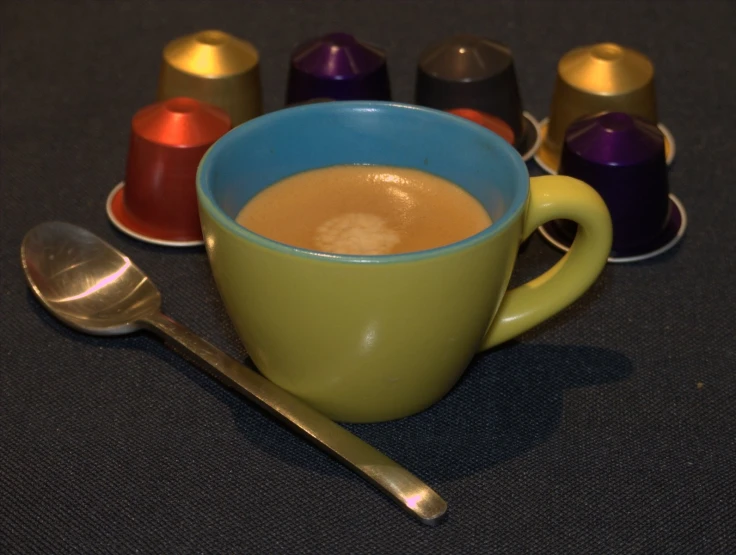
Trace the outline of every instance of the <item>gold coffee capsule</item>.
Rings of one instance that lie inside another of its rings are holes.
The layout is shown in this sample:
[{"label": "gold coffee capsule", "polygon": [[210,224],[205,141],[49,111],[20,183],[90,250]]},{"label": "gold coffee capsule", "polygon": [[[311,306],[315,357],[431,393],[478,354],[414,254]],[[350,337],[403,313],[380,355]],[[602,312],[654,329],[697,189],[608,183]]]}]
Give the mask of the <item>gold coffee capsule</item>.
[{"label": "gold coffee capsule", "polygon": [[263,114],[258,51],[250,43],[218,30],[207,30],[175,39],[165,46],[158,87],[158,100],[165,100],[177,97],[189,97],[217,106],[229,114],[234,126]]},{"label": "gold coffee capsule", "polygon": [[621,112],[640,117],[658,125],[665,136],[665,147],[668,164],[673,160],[675,146],[671,133],[660,123],[658,118],[653,64],[646,56],[635,50],[612,43],[600,43],[576,48],[566,53],[558,62],[556,81],[549,116],[541,123],[543,143],[535,157],[538,164],[549,173],[557,173],[566,130],[571,123],[581,117],[604,112]]}]

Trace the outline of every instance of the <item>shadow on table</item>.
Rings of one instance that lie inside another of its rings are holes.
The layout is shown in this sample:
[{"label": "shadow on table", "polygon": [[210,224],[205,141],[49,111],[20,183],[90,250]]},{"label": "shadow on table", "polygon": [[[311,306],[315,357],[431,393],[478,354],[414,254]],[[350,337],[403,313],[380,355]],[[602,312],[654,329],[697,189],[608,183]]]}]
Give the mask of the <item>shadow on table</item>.
[{"label": "shadow on table", "polygon": [[[632,371],[632,363],[626,356],[611,350],[584,346],[531,345],[518,343],[476,358],[455,388],[441,401],[422,413],[396,421],[372,424],[349,424],[345,427],[421,477],[432,482],[450,480],[475,473],[530,450],[544,441],[558,428],[562,413],[564,390],[600,385],[625,379]],[[318,472],[338,472],[336,465],[327,465],[318,457],[305,457],[302,450],[284,446],[282,434],[254,436],[251,419],[242,418],[242,411],[233,405],[236,426],[257,446],[280,460]]]},{"label": "shadow on table", "polygon": [[[480,354],[474,359],[462,379],[444,399],[420,414],[387,423],[344,425],[350,430],[419,476],[431,482],[450,480],[471,474],[527,452],[547,439],[559,427],[565,390],[611,383],[627,378],[632,373],[632,363],[627,357],[613,350],[588,346],[531,344],[511,341],[499,349]],[[339,465],[314,452],[281,424],[269,415],[264,416],[268,423],[255,416],[252,404],[215,382],[170,350],[152,345],[156,339],[135,334],[123,343],[107,338],[88,336],[66,328],[42,309],[29,295],[29,303],[44,321],[72,340],[92,346],[142,349],[175,367],[204,390],[230,406],[236,428],[255,447],[288,464],[327,474],[346,473]]]}]

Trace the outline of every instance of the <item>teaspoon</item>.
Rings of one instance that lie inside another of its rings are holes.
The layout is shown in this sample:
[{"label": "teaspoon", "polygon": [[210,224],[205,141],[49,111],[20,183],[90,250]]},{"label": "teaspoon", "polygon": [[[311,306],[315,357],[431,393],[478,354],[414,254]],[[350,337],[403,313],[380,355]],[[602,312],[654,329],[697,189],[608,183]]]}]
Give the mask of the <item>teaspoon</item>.
[{"label": "teaspoon", "polygon": [[21,258],[26,277],[36,297],[47,310],[67,325],[79,331],[95,335],[118,335],[145,329],[171,341],[174,347],[193,355],[210,376],[254,402],[284,422],[342,463],[378,487],[424,524],[433,525],[438,523],[446,513],[447,503],[427,485],[401,466],[359,438],[261,375],[235,360],[161,312],[161,295],[149,278],[126,256],[87,230],[64,222],[46,222],[31,229],[24,238],[21,248]]}]

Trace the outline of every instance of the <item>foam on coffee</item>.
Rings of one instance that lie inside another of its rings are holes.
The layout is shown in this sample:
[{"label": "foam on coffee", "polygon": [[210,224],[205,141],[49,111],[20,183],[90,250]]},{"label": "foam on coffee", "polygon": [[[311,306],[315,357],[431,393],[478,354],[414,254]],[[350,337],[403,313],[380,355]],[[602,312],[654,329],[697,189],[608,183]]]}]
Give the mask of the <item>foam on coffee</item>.
[{"label": "foam on coffee", "polygon": [[243,207],[236,219],[239,224],[261,235],[282,243],[311,250],[338,254],[369,255],[397,254],[439,247],[462,240],[481,231],[491,225],[491,220],[482,205],[471,195],[450,181],[416,169],[361,165],[342,165],[306,171],[284,179],[260,192]]},{"label": "foam on coffee", "polygon": [[315,243],[320,250],[328,252],[339,253],[371,254],[375,255],[389,253],[401,240],[400,235],[387,224],[386,220],[374,214],[352,212],[336,216],[320,225],[315,232]]}]

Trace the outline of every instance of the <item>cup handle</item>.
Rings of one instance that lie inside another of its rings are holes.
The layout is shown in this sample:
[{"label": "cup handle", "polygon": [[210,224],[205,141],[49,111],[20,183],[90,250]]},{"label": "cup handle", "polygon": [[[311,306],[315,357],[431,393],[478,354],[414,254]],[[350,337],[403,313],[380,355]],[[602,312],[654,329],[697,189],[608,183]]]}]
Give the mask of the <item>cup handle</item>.
[{"label": "cup handle", "polygon": [[578,225],[578,231],[569,251],[549,270],[531,281],[506,292],[495,317],[484,338],[479,352],[505,342],[541,323],[569,306],[591,287],[604,268],[612,246],[612,223],[608,209],[600,195],[591,187],[582,181],[566,176],[541,176],[530,179],[530,195],[523,226],[523,239],[528,238],[541,224],[558,219],[574,220]]}]

